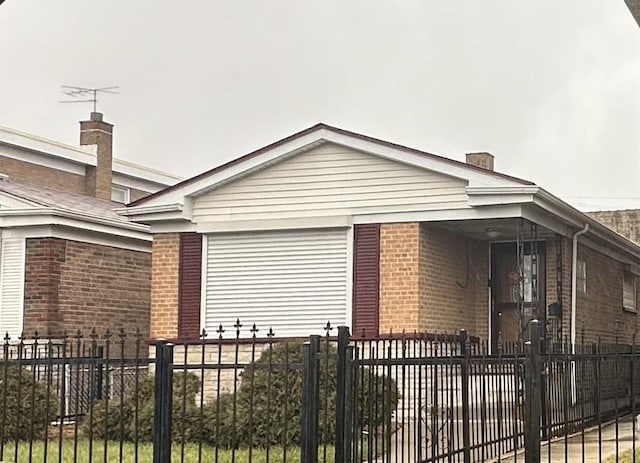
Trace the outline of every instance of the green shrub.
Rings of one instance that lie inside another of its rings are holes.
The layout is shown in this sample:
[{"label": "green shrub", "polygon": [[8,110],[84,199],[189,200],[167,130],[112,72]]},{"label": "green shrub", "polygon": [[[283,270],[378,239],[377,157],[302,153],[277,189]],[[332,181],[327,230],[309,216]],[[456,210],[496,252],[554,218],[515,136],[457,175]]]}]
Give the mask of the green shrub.
[{"label": "green shrub", "polygon": [[3,437],[5,442],[11,440],[27,440],[45,438],[48,424],[56,418],[59,404],[58,398],[50,388],[47,401],[47,385],[34,380],[33,371],[26,368],[12,367],[5,368],[0,366],[0,437]]},{"label": "green shrub", "polygon": [[[302,373],[300,369],[286,371],[281,367],[286,363],[301,363],[303,359],[303,349],[301,343],[278,343],[263,352],[254,363],[261,365],[248,366],[243,373],[241,385],[237,393],[237,414],[239,434],[237,445],[242,446],[252,445],[261,446],[282,444],[299,445],[302,401]],[[360,430],[379,426],[390,421],[398,401],[398,392],[395,382],[390,378],[377,374],[366,368],[361,368],[356,376],[358,395],[355,399],[357,425]],[[336,396],[337,382],[336,351],[335,346],[328,346],[323,342],[320,349],[321,353],[329,355],[321,355],[319,377],[319,443],[332,443],[335,437]]]},{"label": "green shrub", "polygon": [[[95,438],[120,440],[122,432],[122,438],[127,441],[134,441],[149,442],[153,439],[154,405],[154,378],[149,376],[140,380],[137,391],[132,389],[126,393],[121,405],[119,398],[98,401],[94,404],[93,411],[83,420],[83,431],[86,436],[91,435]],[[183,420],[185,425],[185,441],[197,440],[191,436],[198,434],[200,411],[196,404],[196,397],[200,387],[200,380],[195,374],[178,372],[174,374],[172,399],[173,403],[173,423],[172,428],[174,439],[179,440],[182,436]],[[136,408],[138,412],[136,421]]]}]

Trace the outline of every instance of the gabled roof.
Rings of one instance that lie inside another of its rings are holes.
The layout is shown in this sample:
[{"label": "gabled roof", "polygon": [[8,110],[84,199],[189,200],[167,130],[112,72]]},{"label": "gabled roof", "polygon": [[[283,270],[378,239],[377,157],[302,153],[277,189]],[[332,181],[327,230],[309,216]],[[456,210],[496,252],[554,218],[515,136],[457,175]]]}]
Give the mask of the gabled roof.
[{"label": "gabled roof", "polygon": [[[323,140],[327,136],[332,134],[342,138],[345,144],[349,144],[349,140],[389,149],[446,165],[460,169],[464,169],[470,173],[506,180],[523,185],[534,185],[531,182],[501,173],[495,172],[437,155],[376,138],[335,127],[323,123],[319,123],[313,126],[254,151],[234,159],[228,162],[141,199],[131,203],[129,206],[136,206],[145,204],[152,200],[162,198],[170,193],[179,191],[211,178],[224,171],[235,167],[239,167],[243,164],[269,152],[286,145],[292,145],[292,150],[296,149],[296,142],[300,142],[298,149]],[[318,134],[317,139],[312,138],[314,134]]]}]

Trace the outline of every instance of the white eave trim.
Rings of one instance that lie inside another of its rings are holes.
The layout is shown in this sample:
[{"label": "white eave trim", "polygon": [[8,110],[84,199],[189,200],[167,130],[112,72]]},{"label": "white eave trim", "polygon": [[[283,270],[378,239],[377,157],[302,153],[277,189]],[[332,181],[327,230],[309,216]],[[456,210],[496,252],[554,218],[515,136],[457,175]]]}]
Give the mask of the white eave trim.
[{"label": "white eave trim", "polygon": [[0,143],[10,145],[19,148],[25,149],[52,156],[58,157],[69,161],[86,165],[96,165],[95,155],[90,152],[90,148],[86,150],[81,148],[74,147],[23,132],[0,126]]},{"label": "white eave trim", "polygon": [[174,184],[181,180],[181,177],[173,175],[142,166],[123,160],[114,158],[113,163],[113,173],[133,178],[157,185],[159,187],[166,187]]},{"label": "white eave trim", "polygon": [[[115,212],[123,216],[128,217],[132,220],[139,223],[148,223],[164,221],[191,221],[191,208],[180,203],[175,204],[165,204],[154,206],[139,206],[127,207],[115,209]],[[189,199],[186,204],[190,204]]]},{"label": "white eave trim", "polygon": [[26,209],[0,209],[0,228],[5,228],[48,225],[58,225],[112,235],[146,241],[152,241],[148,226],[139,224],[122,222],[97,216],[52,208],[28,208]]}]

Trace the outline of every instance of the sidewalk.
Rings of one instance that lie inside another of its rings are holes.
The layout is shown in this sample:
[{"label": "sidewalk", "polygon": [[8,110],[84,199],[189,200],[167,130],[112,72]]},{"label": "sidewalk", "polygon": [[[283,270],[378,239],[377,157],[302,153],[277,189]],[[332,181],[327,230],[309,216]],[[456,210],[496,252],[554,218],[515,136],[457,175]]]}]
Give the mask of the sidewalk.
[{"label": "sidewalk", "polygon": [[[633,447],[632,422],[632,417],[625,417],[618,422],[618,436],[616,440],[616,428],[615,423],[604,425],[601,430],[601,438],[599,438],[598,428],[590,428],[584,432],[584,452],[583,448],[583,437],[582,433],[565,438],[559,438],[552,441],[550,445],[545,443],[541,447],[541,462],[564,463],[575,462],[596,463],[616,456],[616,442],[619,455]],[[524,462],[524,454],[521,450],[516,457],[512,454],[506,457],[492,460],[493,463],[499,461],[506,463]],[[637,429],[635,444],[636,448],[640,448],[640,429]]]}]

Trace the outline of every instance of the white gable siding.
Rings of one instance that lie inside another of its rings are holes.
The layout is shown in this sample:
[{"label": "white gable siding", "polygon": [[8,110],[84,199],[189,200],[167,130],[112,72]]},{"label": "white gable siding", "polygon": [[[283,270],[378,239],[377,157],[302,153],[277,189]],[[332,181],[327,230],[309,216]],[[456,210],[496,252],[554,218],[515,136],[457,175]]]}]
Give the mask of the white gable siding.
[{"label": "white gable siding", "polygon": [[12,340],[16,340],[21,334],[23,326],[24,294],[25,256],[25,238],[9,238],[3,237],[1,242],[0,257],[0,333],[2,338],[7,333],[11,336]]},{"label": "white gable siding", "polygon": [[209,333],[214,333],[221,323],[227,334],[235,332],[234,325],[238,317],[243,325],[241,335],[247,337],[251,335],[249,331],[254,322],[260,330],[257,336],[265,336],[271,326],[277,336],[307,336],[311,334],[324,334],[323,328],[329,320],[334,327],[347,323],[348,295],[348,248],[347,230],[343,229],[323,230],[269,231],[229,234],[207,234],[203,325]]},{"label": "white gable siding", "polygon": [[252,220],[350,215],[391,212],[419,211],[466,207],[465,181],[427,170],[403,164],[334,144],[324,144],[309,151],[295,156],[255,173],[228,183],[199,197],[194,200],[193,215],[196,222],[218,222],[230,220]]}]

